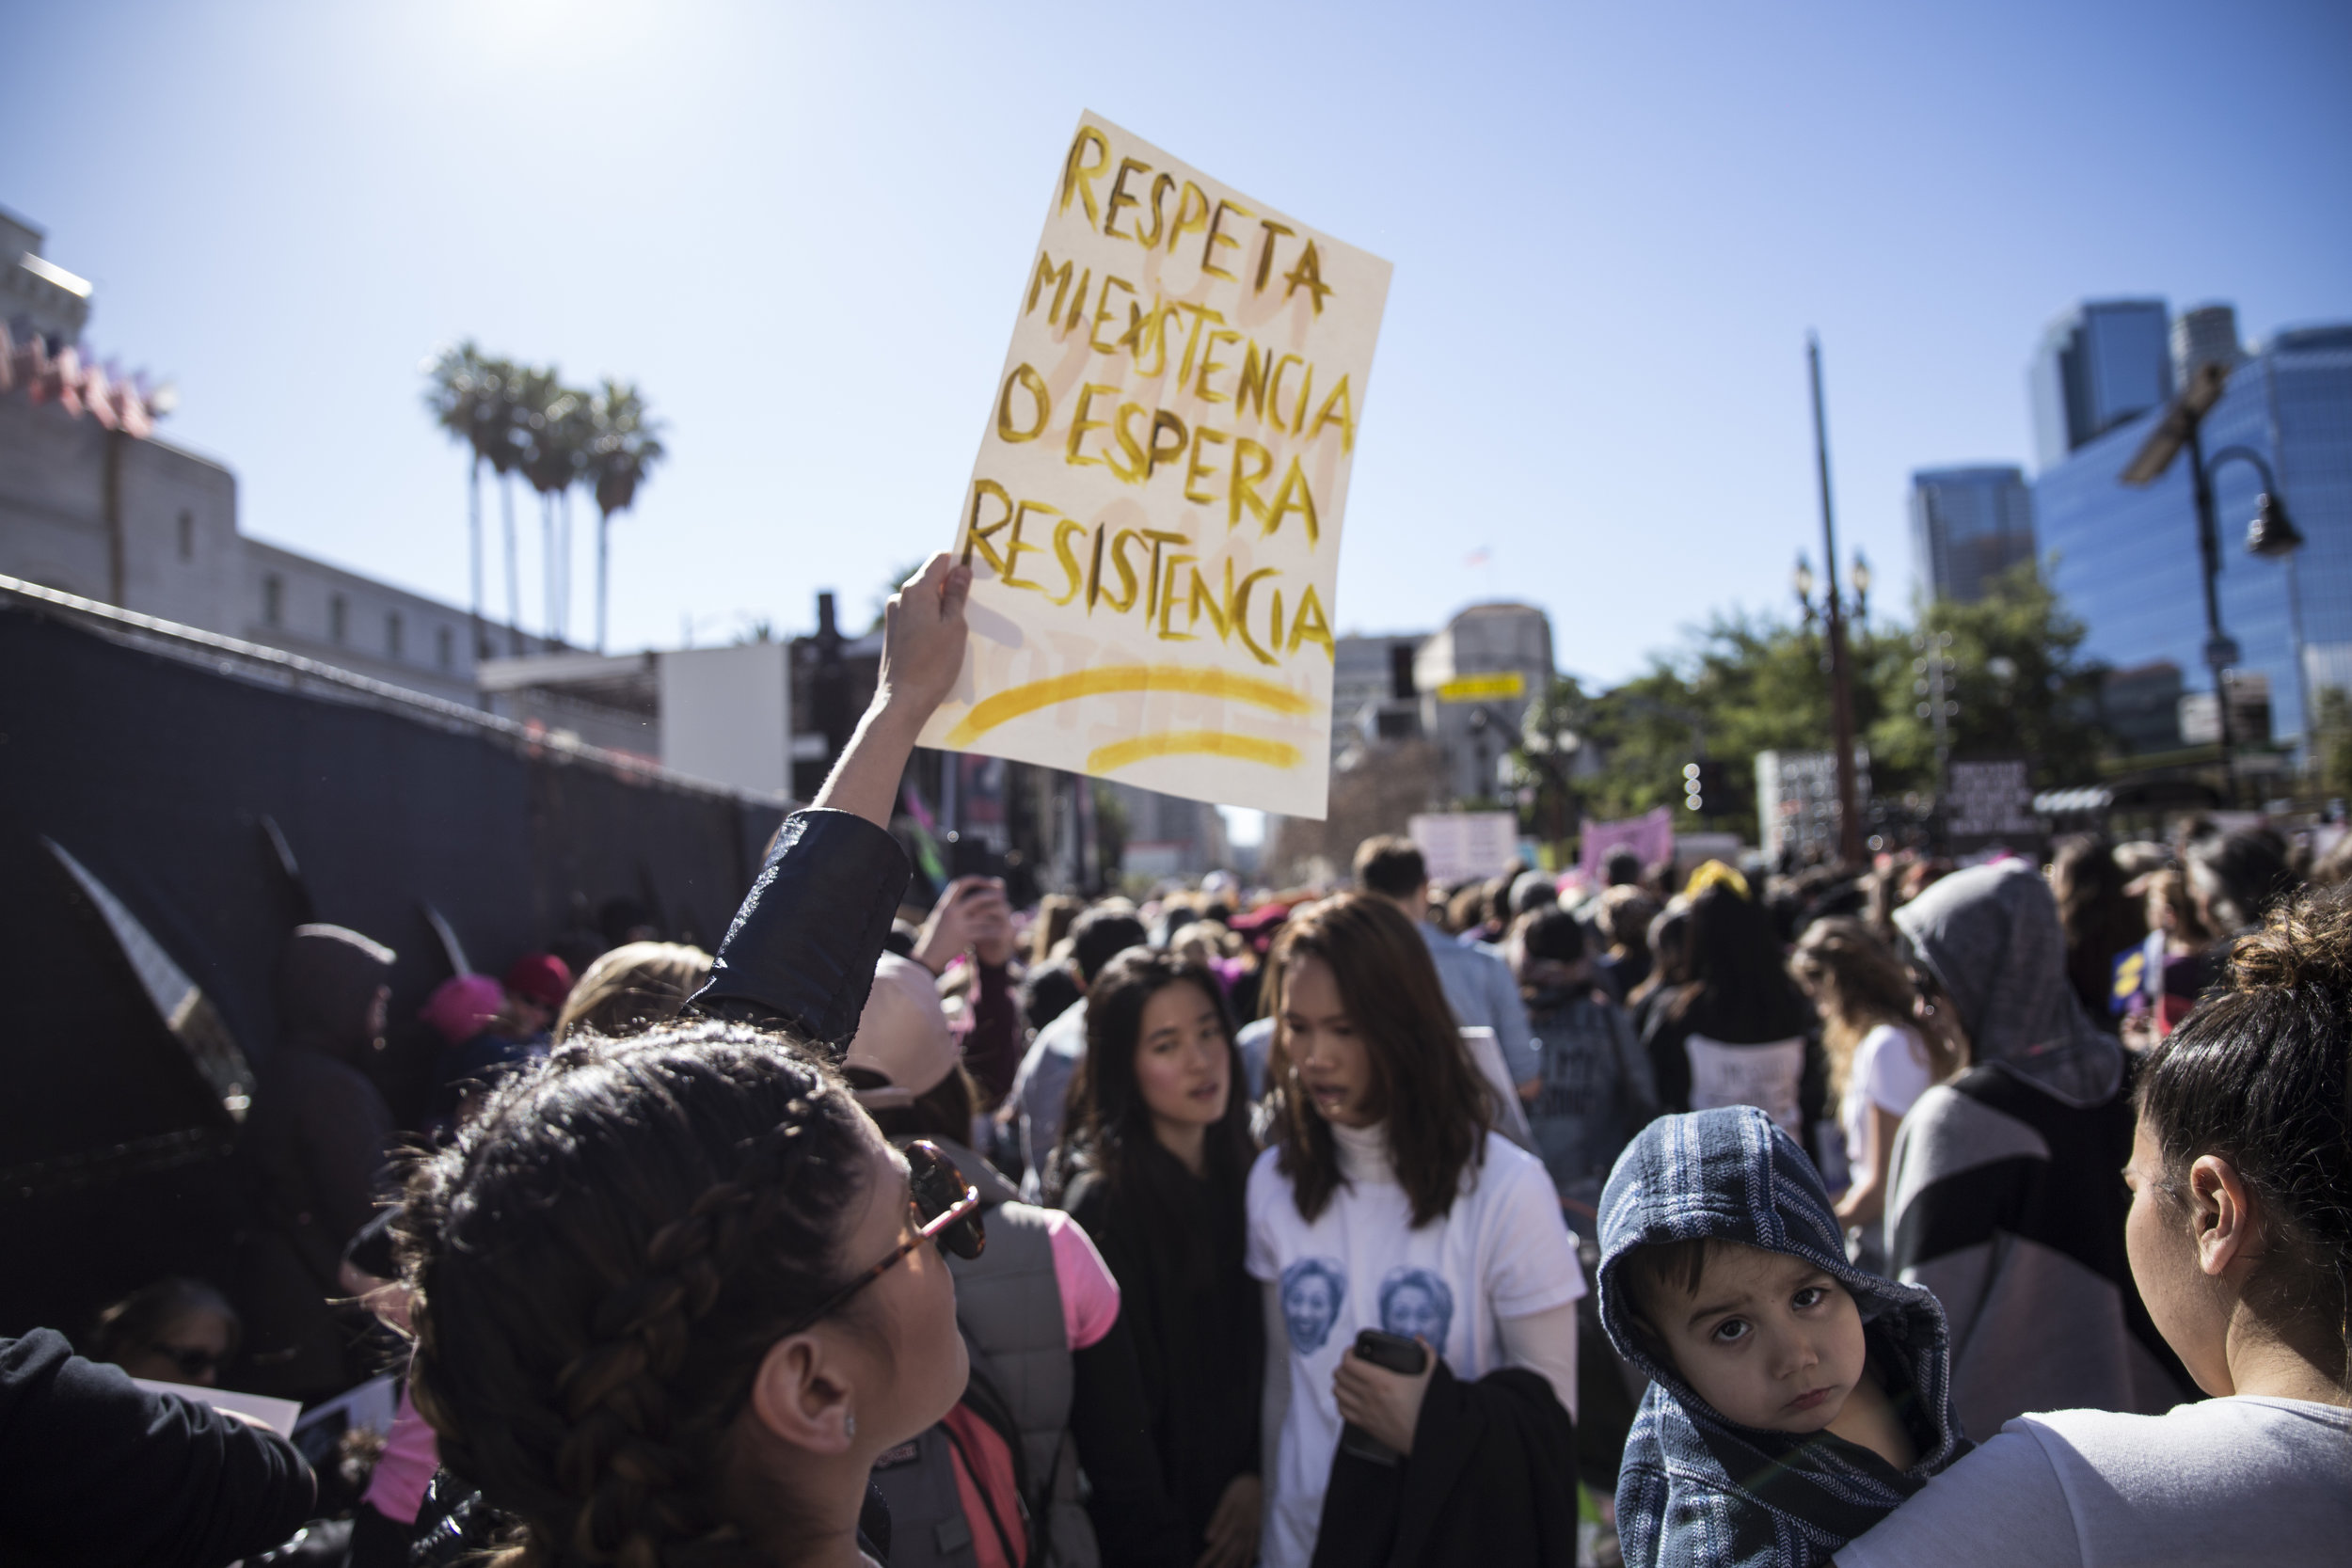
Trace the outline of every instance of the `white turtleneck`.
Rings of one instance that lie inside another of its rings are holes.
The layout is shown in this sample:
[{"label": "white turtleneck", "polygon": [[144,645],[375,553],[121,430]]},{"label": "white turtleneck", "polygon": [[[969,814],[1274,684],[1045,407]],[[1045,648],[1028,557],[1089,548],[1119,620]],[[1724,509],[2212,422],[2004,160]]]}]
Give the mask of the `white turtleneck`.
[{"label": "white turtleneck", "polygon": [[1330,1121],[1340,1175],[1352,1185],[1397,1185],[1390,1152],[1385,1121],[1361,1128],[1351,1128]]}]

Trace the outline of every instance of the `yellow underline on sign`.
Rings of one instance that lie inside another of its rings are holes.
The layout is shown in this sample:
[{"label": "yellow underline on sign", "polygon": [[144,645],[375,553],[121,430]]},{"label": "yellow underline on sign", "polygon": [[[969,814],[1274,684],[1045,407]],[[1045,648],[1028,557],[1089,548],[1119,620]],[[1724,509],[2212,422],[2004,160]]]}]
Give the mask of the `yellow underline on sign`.
[{"label": "yellow underline on sign", "polygon": [[1026,714],[1077,698],[1132,692],[1163,691],[1244,702],[1279,713],[1295,715],[1310,711],[1309,698],[1279,683],[1218,670],[1171,665],[1120,665],[1083,670],[1003,689],[978,702],[946,737],[950,746],[963,746],[990,730]]},{"label": "yellow underline on sign", "polygon": [[1296,767],[1302,759],[1299,749],[1289,743],[1218,731],[1189,730],[1156,732],[1100,747],[1089,754],[1086,768],[1089,773],[1107,773],[1136,762],[1174,754],[1209,754],[1288,768]]}]

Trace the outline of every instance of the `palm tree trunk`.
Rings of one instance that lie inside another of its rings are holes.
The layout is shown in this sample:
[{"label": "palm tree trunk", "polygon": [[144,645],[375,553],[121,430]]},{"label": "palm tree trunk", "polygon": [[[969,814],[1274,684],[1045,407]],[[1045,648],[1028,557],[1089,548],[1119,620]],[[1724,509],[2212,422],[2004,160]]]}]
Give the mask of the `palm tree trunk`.
[{"label": "palm tree trunk", "polygon": [[472,645],[469,663],[483,657],[485,638],[483,624],[484,597],[484,572],[480,485],[483,459],[477,451],[469,469],[469,506],[470,582],[471,586]]},{"label": "palm tree trunk", "polygon": [[522,635],[520,631],[520,602],[516,531],[514,518],[512,475],[501,475],[508,623],[508,639],[511,655],[520,657],[523,652]]},{"label": "palm tree trunk", "polygon": [[551,641],[560,636],[557,612],[555,526],[552,496],[543,492],[540,497],[542,503],[543,590],[544,594],[543,637]]},{"label": "palm tree trunk", "polygon": [[573,562],[573,539],[571,492],[567,486],[559,496],[559,581],[561,612],[559,620],[559,631],[568,642],[569,613],[572,601],[571,587],[571,574]]},{"label": "palm tree trunk", "polygon": [[607,643],[607,621],[609,595],[609,532],[610,514],[600,507],[597,536],[596,601],[596,646],[599,653],[605,652]]}]

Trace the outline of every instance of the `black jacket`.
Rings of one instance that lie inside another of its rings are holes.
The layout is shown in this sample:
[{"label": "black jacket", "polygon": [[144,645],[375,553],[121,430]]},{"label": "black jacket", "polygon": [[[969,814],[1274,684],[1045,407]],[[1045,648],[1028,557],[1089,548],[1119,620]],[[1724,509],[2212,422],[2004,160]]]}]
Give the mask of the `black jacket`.
[{"label": "black jacket", "polygon": [[83,1359],[53,1330],[38,1329],[16,1340],[0,1340],[0,1563],[210,1568],[276,1546],[302,1526],[314,1505],[315,1482],[300,1454],[285,1440],[192,1400],[139,1388],[118,1368]]},{"label": "black jacket", "polygon": [[715,954],[710,979],[692,1000],[693,1007],[711,1016],[784,1030],[841,1051],[853,1037],[870,990],[874,972],[912,875],[904,853],[889,833],[852,813],[810,808],[788,816],[770,855]]},{"label": "black jacket", "polygon": [[1441,1359],[1428,1386],[1415,1430],[1413,1450],[1400,1469],[1337,1450],[1321,1518],[1312,1568],[1574,1568],[1578,1516],[1573,1423],[1544,1378],[1524,1369],[1502,1368],[1470,1385],[1459,1382]]}]

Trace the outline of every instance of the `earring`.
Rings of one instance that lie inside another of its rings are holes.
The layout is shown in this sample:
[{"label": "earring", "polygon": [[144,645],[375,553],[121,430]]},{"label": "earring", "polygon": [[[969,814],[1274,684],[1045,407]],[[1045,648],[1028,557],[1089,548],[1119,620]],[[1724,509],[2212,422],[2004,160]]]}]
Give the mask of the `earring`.
[{"label": "earring", "polygon": [[856,1432],[856,1422],[855,1418],[852,1414],[845,1417],[845,1433],[848,1437],[854,1438]]}]

